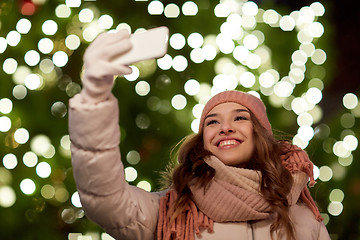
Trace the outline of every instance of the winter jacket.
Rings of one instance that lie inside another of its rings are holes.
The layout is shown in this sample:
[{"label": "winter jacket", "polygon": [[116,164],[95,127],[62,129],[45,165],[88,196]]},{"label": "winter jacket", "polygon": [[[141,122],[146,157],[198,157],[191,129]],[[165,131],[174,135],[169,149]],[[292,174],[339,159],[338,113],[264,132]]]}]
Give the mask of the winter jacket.
[{"label": "winter jacket", "polygon": [[[130,185],[125,181],[119,146],[120,140],[118,101],[112,94],[108,100],[96,104],[84,103],[81,93],[70,99],[69,124],[69,130],[71,141],[72,163],[74,175],[83,208],[88,218],[100,225],[105,231],[117,239],[142,240],[149,240],[156,239],[156,228],[158,216],[159,200],[165,193],[161,192],[148,192]],[[271,219],[265,219],[260,221],[225,223],[215,223],[213,234],[203,230],[201,237],[195,237],[203,240],[223,239],[229,240],[242,239],[246,240],[255,239],[270,239],[270,231]],[[331,239],[323,223],[316,220],[312,212],[304,204],[298,204],[290,207],[289,214],[295,227],[295,233],[298,240],[326,240]]]}]

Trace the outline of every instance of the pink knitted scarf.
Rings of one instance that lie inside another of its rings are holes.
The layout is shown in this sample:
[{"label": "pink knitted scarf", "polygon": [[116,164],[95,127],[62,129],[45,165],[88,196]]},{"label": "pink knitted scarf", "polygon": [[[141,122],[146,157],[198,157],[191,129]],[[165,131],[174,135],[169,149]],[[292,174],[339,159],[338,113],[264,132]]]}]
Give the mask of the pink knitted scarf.
[{"label": "pink knitted scarf", "polygon": [[[193,195],[193,199],[184,211],[176,217],[176,219],[170,223],[169,218],[173,215],[175,210],[171,207],[177,198],[177,192],[173,189],[169,190],[166,195],[160,201],[157,235],[157,240],[168,240],[175,239],[194,240],[196,235],[201,236],[200,229],[202,228],[212,232],[214,222],[234,222],[265,219],[269,217],[272,210],[270,203],[265,200],[260,192],[261,173],[258,171],[228,166],[224,165],[220,160],[213,156],[203,159],[207,164],[216,170],[215,175],[204,192],[204,188],[194,184],[189,186]],[[299,198],[304,201],[314,214],[318,221],[322,220],[320,213],[306,186],[309,176],[310,178],[310,187],[315,184],[312,171],[313,165],[309,159],[305,151],[293,145],[287,145],[281,158],[284,166],[292,173],[294,181],[288,200],[290,205],[296,204]]]}]

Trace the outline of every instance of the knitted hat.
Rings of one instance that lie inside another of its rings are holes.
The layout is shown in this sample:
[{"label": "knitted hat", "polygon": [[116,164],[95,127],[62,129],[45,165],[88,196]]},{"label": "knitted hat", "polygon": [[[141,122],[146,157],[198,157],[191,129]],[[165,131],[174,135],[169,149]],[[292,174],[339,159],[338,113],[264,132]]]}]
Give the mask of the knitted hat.
[{"label": "knitted hat", "polygon": [[250,110],[255,116],[262,126],[272,134],[272,130],[271,125],[267,117],[266,108],[263,102],[258,98],[248,93],[243,92],[234,90],[228,91],[221,92],[212,97],[206,104],[204,108],[200,119],[199,132],[201,132],[203,128],[205,118],[212,109],[216,106],[223,103],[232,102],[240,104]]}]

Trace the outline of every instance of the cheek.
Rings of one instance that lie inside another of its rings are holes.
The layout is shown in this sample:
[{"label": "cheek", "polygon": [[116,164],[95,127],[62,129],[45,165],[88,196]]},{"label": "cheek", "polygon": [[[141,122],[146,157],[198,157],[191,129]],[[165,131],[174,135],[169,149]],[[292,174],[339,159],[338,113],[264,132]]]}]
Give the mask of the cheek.
[{"label": "cheek", "polygon": [[203,141],[205,150],[208,150],[209,147],[211,142],[211,135],[209,131],[204,130],[203,135]]}]

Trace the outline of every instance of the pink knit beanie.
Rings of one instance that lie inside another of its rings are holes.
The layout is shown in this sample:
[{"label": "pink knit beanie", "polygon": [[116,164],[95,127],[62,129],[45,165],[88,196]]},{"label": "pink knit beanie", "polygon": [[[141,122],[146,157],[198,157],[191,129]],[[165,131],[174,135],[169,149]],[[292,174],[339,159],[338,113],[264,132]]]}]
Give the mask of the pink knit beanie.
[{"label": "pink knit beanie", "polygon": [[270,134],[272,134],[272,130],[271,125],[267,117],[266,108],[262,101],[258,98],[248,93],[243,92],[234,90],[228,91],[221,92],[212,97],[206,104],[204,108],[201,116],[199,128],[199,132],[201,132],[203,128],[205,118],[212,109],[216,106],[220,104],[228,102],[232,102],[237,103],[242,105],[251,111],[255,115],[257,119],[265,129],[269,131]]}]

